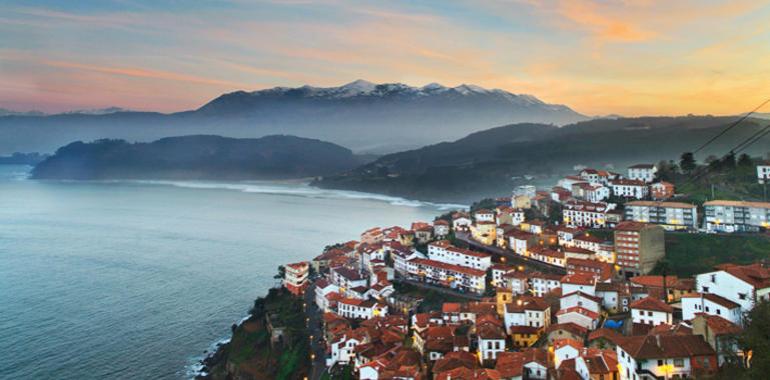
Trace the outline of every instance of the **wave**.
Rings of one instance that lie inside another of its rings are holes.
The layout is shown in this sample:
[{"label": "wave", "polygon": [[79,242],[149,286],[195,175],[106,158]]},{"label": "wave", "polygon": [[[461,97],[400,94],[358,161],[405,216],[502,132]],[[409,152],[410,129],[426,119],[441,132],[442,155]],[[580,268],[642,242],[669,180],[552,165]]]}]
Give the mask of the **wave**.
[{"label": "wave", "polygon": [[248,193],[253,193],[273,195],[279,195],[298,196],[310,198],[338,199],[371,200],[385,202],[395,206],[410,207],[429,207],[444,211],[458,209],[468,209],[467,205],[447,203],[439,203],[407,199],[400,197],[346,190],[330,190],[311,186],[307,183],[289,182],[242,182],[236,183],[214,182],[188,181],[140,180],[132,180],[130,181],[114,181],[118,182],[129,182],[150,185],[160,185],[194,189],[216,189],[238,191]]}]

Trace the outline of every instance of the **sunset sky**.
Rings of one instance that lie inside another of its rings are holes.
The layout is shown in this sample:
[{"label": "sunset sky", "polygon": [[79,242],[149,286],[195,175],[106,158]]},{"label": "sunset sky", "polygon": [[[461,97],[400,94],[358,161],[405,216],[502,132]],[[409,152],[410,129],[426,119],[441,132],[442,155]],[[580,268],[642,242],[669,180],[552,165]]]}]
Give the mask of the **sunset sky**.
[{"label": "sunset sky", "polygon": [[667,114],[731,114],[749,111],[770,95],[770,4],[759,1],[532,1],[308,1],[302,0],[248,1],[139,1],[24,1],[6,0],[0,3],[0,109],[57,111],[111,106],[168,112],[194,109],[224,92],[296,85],[337,86],[360,78],[375,82],[399,82],[421,86],[433,81],[452,86],[466,83],[534,95],[547,102],[565,104],[584,114],[660,115]]}]

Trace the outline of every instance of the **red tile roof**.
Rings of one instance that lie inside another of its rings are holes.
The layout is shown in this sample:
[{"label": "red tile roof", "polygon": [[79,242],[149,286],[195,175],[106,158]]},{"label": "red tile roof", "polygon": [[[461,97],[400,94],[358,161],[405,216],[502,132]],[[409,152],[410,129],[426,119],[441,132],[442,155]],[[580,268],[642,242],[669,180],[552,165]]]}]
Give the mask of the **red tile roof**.
[{"label": "red tile roof", "polygon": [[699,335],[649,335],[645,336],[638,336],[626,337],[619,342],[619,346],[636,360],[645,359],[680,358],[700,356],[715,355],[714,349]]},{"label": "red tile roof", "polygon": [[657,311],[669,313],[673,313],[673,308],[669,305],[662,301],[658,299],[649,296],[631,303],[630,306],[631,309],[636,309],[653,311]]}]

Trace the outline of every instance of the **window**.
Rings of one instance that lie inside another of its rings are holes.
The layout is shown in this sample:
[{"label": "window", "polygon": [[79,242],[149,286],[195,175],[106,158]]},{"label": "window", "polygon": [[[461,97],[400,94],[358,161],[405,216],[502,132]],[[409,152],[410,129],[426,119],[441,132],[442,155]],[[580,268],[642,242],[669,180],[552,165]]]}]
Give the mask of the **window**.
[{"label": "window", "polygon": [[663,361],[664,360],[657,360],[657,364],[658,366],[662,366],[664,364]]},{"label": "window", "polygon": [[746,300],[747,298],[747,294],[745,293],[739,293],[738,295],[740,300]]},{"label": "window", "polygon": [[675,367],[680,368],[684,367],[684,360],[682,359],[674,359],[673,362]]}]

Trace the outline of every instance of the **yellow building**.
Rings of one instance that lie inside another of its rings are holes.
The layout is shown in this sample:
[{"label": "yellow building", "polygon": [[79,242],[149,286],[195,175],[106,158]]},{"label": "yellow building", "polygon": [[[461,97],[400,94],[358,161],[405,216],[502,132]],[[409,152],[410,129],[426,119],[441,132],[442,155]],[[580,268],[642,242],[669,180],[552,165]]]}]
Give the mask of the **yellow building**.
[{"label": "yellow building", "polygon": [[541,330],[540,328],[529,326],[511,326],[509,331],[514,347],[518,348],[522,348],[529,347],[536,343],[539,337],[539,334]]},{"label": "yellow building", "polygon": [[493,222],[477,222],[471,226],[471,235],[473,239],[483,244],[488,245],[493,245],[496,240],[496,224]]}]

